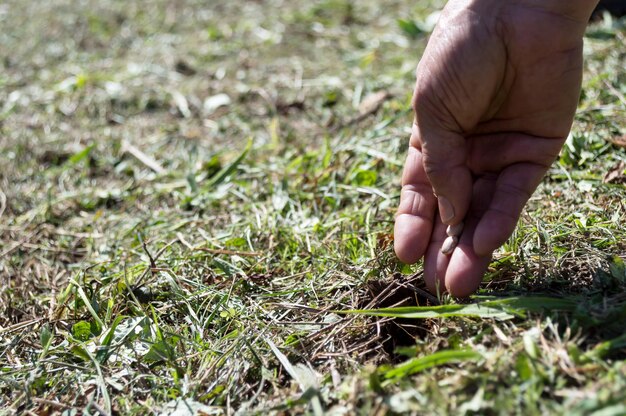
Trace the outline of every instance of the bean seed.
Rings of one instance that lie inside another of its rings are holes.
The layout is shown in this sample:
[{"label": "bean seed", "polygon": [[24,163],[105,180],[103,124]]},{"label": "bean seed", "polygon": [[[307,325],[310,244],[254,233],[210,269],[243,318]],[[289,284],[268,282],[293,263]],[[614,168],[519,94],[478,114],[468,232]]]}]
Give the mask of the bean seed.
[{"label": "bean seed", "polygon": [[456,247],[458,243],[458,237],[454,236],[450,236],[445,239],[445,240],[442,246],[441,251],[444,255],[449,255],[453,252]]},{"label": "bean seed", "polygon": [[454,236],[458,237],[462,233],[464,226],[464,222],[460,222],[454,225],[449,225],[447,228],[447,232],[446,230],[447,235],[451,237]]}]

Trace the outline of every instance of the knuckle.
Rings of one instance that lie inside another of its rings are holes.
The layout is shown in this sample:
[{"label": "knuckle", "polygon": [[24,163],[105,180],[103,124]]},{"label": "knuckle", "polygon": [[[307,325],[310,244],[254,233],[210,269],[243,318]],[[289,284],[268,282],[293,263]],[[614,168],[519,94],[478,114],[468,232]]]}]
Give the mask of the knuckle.
[{"label": "knuckle", "polygon": [[429,178],[438,178],[442,180],[446,180],[450,179],[452,170],[450,166],[437,160],[433,160],[425,157],[424,160],[424,170],[426,174]]}]

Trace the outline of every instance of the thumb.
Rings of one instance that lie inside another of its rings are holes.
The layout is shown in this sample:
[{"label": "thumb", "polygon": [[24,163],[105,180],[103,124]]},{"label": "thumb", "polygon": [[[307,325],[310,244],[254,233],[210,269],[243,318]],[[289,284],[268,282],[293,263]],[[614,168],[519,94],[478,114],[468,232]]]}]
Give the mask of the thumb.
[{"label": "thumb", "polygon": [[417,118],[412,131],[412,142],[420,144],[423,155],[424,168],[438,201],[439,214],[443,223],[449,225],[457,224],[465,219],[470,203],[473,186],[472,176],[467,164],[468,145],[466,140],[461,134],[432,126],[422,127]]}]

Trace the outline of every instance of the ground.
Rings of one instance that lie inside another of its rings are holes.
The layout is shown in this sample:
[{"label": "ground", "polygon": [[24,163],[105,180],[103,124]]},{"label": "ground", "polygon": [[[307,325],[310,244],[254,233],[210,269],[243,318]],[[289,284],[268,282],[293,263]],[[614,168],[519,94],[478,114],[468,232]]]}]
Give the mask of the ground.
[{"label": "ground", "polygon": [[[156,0],[151,2],[53,0],[45,2],[9,0],[0,5],[0,291],[0,414],[170,414],[175,407],[211,414],[395,414],[580,414],[615,415],[626,413],[626,185],[626,49],[626,21],[605,16],[590,26],[586,37],[584,86],[573,131],[564,150],[525,210],[515,234],[496,254],[477,297],[466,300],[429,296],[420,279],[421,265],[404,266],[394,258],[391,232],[411,120],[410,101],[414,69],[442,1],[261,0],[257,1]],[[372,312],[385,306],[420,307]]]}]

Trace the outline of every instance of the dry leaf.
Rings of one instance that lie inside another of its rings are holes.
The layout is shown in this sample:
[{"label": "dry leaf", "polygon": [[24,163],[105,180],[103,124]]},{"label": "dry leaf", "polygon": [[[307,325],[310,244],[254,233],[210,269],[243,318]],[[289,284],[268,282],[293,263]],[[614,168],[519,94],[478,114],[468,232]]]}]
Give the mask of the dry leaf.
[{"label": "dry leaf", "polygon": [[616,137],[608,140],[610,141],[610,142],[616,145],[621,147],[626,148],[626,135],[624,135],[622,136]]},{"label": "dry leaf", "polygon": [[380,107],[387,99],[391,97],[391,95],[387,90],[383,90],[367,95],[360,104],[358,109],[360,115],[370,114],[376,112]]},{"label": "dry leaf", "polygon": [[[619,184],[626,183],[626,164],[624,161],[620,161],[620,162],[611,168],[605,175],[602,182],[606,183]],[[626,142],[625,145],[626,148]]]}]

